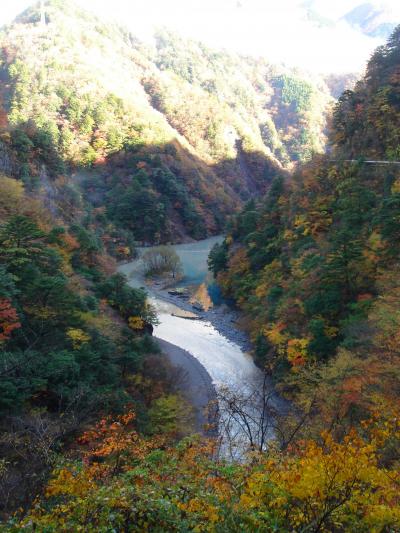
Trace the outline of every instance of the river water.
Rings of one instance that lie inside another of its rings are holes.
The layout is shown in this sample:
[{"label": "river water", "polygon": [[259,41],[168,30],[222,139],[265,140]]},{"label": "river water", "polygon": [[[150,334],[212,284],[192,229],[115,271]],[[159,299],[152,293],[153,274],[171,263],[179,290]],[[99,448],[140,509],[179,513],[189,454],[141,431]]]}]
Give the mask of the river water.
[{"label": "river water", "polygon": [[[189,320],[174,316],[179,309],[176,305],[165,301],[157,297],[157,293],[146,287],[151,302],[156,309],[159,323],[154,329],[154,335],[184,349],[194,356],[207,370],[217,391],[225,389],[232,393],[240,393],[255,390],[260,390],[263,380],[263,373],[256,366],[251,356],[216,330],[210,322],[205,320]],[[212,246],[217,242],[221,242],[222,237],[212,237],[195,243],[174,245],[173,247],[181,259],[184,273],[184,278],[180,284],[202,284],[209,276],[207,258]],[[139,259],[119,267],[119,271],[127,275],[130,286],[139,287],[144,286],[141,261]]]},{"label": "river water", "polygon": [[[159,325],[155,326],[154,335],[186,350],[198,359],[207,370],[215,384],[233,387],[240,386],[244,383],[254,383],[260,380],[261,372],[255,365],[251,356],[243,351],[238,345],[230,341],[215,329],[210,322],[201,320],[189,320],[172,315],[178,311],[177,305],[158,299],[156,294],[146,287],[151,302],[157,310]],[[222,241],[222,237],[217,236],[193,243],[173,245],[182,262],[184,277],[180,285],[202,284],[209,274],[207,260],[210,250],[215,243]],[[136,260],[119,267],[119,271],[126,275],[131,286],[137,287],[144,286],[141,262]]]}]

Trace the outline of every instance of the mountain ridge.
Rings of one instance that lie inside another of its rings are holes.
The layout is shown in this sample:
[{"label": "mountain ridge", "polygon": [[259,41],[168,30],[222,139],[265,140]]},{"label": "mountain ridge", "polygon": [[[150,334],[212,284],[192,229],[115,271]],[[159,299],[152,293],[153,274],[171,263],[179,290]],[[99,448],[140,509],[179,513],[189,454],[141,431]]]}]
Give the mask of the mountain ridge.
[{"label": "mountain ridge", "polygon": [[[126,165],[142,165],[142,174],[147,165],[169,176],[172,183],[167,193],[153,173],[143,187],[150,187],[154,201],[160,201],[167,216],[164,220],[176,220],[172,225],[162,222],[149,240],[170,240],[173,233],[195,236],[187,219],[190,211],[197,223],[196,238],[220,231],[228,216],[253,194],[265,193],[273,177],[298,160],[308,159],[313,152],[323,150],[325,139],[325,116],[333,101],[328,87],[322,78],[308,79],[306,75],[271,65],[267,62],[210,49],[198,42],[186,40],[165,31],[158,33],[156,48],[150,49],[138,41],[129,31],[114,24],[108,25],[70,2],[53,1],[46,3],[46,27],[40,25],[39,5],[29,8],[1,32],[3,93],[3,118],[8,115],[10,130],[19,128],[29,137],[35,127],[41,129],[40,138],[46,137],[63,173],[75,167],[106,169],[108,157],[126,158]],[[124,229],[133,224],[119,221]],[[209,191],[214,197],[210,204]]]}]

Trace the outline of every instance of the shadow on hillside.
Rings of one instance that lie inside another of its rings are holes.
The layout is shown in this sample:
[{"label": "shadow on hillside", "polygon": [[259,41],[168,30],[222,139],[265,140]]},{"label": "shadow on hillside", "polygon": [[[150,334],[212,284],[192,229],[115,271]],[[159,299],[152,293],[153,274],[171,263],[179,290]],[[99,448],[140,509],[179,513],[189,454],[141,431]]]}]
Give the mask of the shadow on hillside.
[{"label": "shadow on hillside", "polygon": [[182,145],[175,139],[168,143],[145,145],[139,137],[106,157],[99,149],[96,153],[89,145],[91,158],[81,165],[74,165],[64,160],[50,133],[28,122],[3,134],[3,144],[9,151],[8,159],[13,161],[14,174],[23,181],[28,189],[41,188],[43,197],[49,209],[56,215],[58,210],[65,220],[78,218],[83,210],[81,191],[84,199],[93,209],[95,215],[104,224],[110,221],[125,230],[133,233],[135,239],[144,243],[153,242],[179,241],[189,237],[198,239],[221,232],[229,219],[248,199],[264,195],[272,180],[284,172],[276,162],[257,151],[249,152],[244,150],[241,141],[236,142],[237,157],[225,160],[213,165],[208,164]]}]

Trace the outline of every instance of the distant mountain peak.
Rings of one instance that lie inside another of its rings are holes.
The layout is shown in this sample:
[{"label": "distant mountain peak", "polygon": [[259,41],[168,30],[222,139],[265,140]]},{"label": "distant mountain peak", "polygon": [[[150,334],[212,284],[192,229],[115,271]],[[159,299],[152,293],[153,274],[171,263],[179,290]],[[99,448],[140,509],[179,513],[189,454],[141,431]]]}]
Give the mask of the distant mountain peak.
[{"label": "distant mountain peak", "polygon": [[355,7],[341,18],[346,21],[351,26],[360,30],[367,36],[380,38],[387,38],[397,25],[396,14],[392,8],[382,3],[365,2]]}]

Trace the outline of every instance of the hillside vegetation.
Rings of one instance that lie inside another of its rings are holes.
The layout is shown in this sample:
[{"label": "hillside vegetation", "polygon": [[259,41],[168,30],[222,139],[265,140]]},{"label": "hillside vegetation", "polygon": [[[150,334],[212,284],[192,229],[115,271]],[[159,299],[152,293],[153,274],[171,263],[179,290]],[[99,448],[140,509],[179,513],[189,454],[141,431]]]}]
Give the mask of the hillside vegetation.
[{"label": "hillside vegetation", "polygon": [[62,186],[70,201],[78,201],[72,189],[83,190],[83,200],[94,207],[94,222],[105,220],[126,238],[125,230],[137,241],[154,242],[182,239],[186,235],[197,238],[220,231],[229,215],[255,194],[265,193],[272,179],[293,162],[308,160],[313,153],[323,151],[326,113],[333,100],[324,80],[258,60],[209,49],[200,43],[186,40],[162,30],[156,35],[154,46],[144,45],[123,28],[103,22],[69,2],[46,1],[46,26],[39,25],[39,6],[27,10],[12,25],[1,32],[2,126],[8,126],[8,133],[2,137],[2,151],[10,147],[18,149],[20,157],[6,172],[11,171],[31,189],[44,184],[40,164],[44,164],[54,187],[60,186],[53,178],[65,176]]},{"label": "hillside vegetation", "polygon": [[[323,427],[331,417],[338,416],[343,424],[352,424],[366,416],[381,402],[397,405],[399,401],[398,316],[400,232],[400,171],[398,165],[368,165],[363,160],[399,160],[399,110],[400,29],[397,28],[386,46],[379,48],[370,60],[365,78],[358,83],[353,91],[346,91],[339,100],[333,115],[332,146],[331,159],[320,156],[296,172],[292,180],[276,179],[260,206],[251,201],[234,222],[224,243],[212,251],[210,263],[225,293],[233,297],[246,315],[245,326],[250,330],[256,345],[255,354],[259,364],[269,369],[284,391],[302,405],[315,400],[320,409],[316,412]],[[347,163],[345,159],[356,159],[358,163]]]},{"label": "hillside vegetation", "polygon": [[155,320],[154,312],[147,303],[145,292],[127,287],[122,276],[114,273],[115,266],[94,234],[77,224],[69,225],[52,217],[41,200],[26,193],[21,182],[5,176],[0,176],[0,445],[2,459],[0,490],[2,495],[0,512],[16,506],[32,496],[52,463],[52,455],[61,442],[101,409],[120,408],[130,401],[145,401],[137,390],[134,395],[129,385],[129,376],[142,370],[144,355],[158,351],[144,334]]}]

